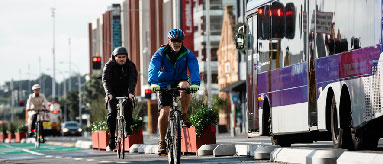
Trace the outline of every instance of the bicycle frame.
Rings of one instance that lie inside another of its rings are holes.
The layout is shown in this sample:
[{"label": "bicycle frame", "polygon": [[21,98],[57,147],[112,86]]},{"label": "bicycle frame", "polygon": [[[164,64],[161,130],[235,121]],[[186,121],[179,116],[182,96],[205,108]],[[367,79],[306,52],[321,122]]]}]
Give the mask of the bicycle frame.
[{"label": "bicycle frame", "polygon": [[117,140],[117,155],[119,158],[124,159],[125,155],[125,138],[129,136],[126,136],[125,128],[126,124],[125,125],[124,111],[124,107],[123,103],[129,99],[129,97],[117,97],[115,98],[119,101],[117,107],[116,130],[117,136],[116,134]]},{"label": "bicycle frame", "polygon": [[160,92],[170,92],[171,96],[172,96],[173,102],[170,106],[170,111],[168,120],[169,124],[167,133],[166,138],[168,144],[167,146],[168,158],[168,162],[172,164],[175,163],[180,164],[181,148],[181,112],[178,108],[178,104],[177,100],[179,96],[178,95],[178,94],[180,90],[184,90],[189,93],[189,88],[170,88],[170,85],[169,87],[160,89]]},{"label": "bicycle frame", "polygon": [[30,110],[36,111],[36,116],[37,114],[35,125],[35,148],[39,148],[40,146],[40,138],[42,138],[42,121],[40,120],[43,120],[42,115],[39,113],[44,110],[42,109],[32,109]]}]

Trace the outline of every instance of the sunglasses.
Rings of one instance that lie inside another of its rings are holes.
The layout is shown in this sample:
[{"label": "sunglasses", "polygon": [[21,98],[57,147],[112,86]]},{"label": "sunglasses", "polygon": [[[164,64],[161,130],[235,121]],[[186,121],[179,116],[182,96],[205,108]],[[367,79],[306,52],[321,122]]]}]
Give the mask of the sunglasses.
[{"label": "sunglasses", "polygon": [[172,42],[182,42],[184,40],[176,38],[173,38],[169,40]]}]

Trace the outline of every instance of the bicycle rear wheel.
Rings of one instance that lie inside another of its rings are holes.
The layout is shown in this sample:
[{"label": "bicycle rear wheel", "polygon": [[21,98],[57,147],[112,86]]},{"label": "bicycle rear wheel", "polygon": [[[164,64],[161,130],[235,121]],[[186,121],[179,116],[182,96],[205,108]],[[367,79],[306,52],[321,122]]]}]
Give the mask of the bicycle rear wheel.
[{"label": "bicycle rear wheel", "polygon": [[35,148],[39,148],[40,146],[40,121],[36,121],[35,130]]},{"label": "bicycle rear wheel", "polygon": [[181,148],[181,127],[180,120],[181,115],[179,111],[175,111],[174,113],[174,117],[173,132],[174,132],[173,139],[173,145],[174,163],[176,164],[180,164]]}]

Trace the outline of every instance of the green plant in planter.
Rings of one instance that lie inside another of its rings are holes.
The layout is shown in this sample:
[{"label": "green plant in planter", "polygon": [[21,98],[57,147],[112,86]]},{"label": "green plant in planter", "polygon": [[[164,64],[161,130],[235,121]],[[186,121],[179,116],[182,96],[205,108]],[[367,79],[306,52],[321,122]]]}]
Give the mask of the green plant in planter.
[{"label": "green plant in planter", "polygon": [[133,117],[133,122],[130,127],[132,131],[138,131],[142,129],[144,123],[143,120],[137,117]]},{"label": "green plant in planter", "polygon": [[107,123],[107,121],[105,120],[101,121],[100,120],[98,127],[99,130],[102,131],[108,131],[109,129]]},{"label": "green plant in planter", "polygon": [[8,135],[10,133],[14,133],[16,129],[15,125],[11,123],[10,123],[8,128],[7,131]]},{"label": "green plant in planter", "polygon": [[202,132],[205,127],[212,125],[217,125],[218,117],[218,113],[217,111],[207,107],[208,106],[203,105],[201,108],[201,110],[196,113],[192,115],[191,115],[190,119],[192,123],[196,130],[196,134],[199,138],[200,137]]},{"label": "green plant in planter", "polygon": [[23,132],[27,132],[28,128],[26,125],[21,125],[17,127],[15,132],[19,133]]},{"label": "green plant in planter", "polygon": [[99,121],[94,121],[90,126],[90,130],[93,131],[99,131]]}]

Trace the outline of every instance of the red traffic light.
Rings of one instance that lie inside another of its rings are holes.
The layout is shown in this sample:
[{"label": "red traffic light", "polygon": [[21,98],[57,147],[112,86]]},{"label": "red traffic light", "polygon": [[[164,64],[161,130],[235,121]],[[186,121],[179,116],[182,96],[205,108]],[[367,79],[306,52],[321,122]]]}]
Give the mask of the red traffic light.
[{"label": "red traffic light", "polygon": [[93,62],[100,62],[101,60],[101,58],[99,57],[93,57]]},{"label": "red traffic light", "polygon": [[258,15],[262,15],[263,13],[263,12],[262,8],[258,8],[257,13],[258,11]]},{"label": "red traffic light", "polygon": [[150,93],[151,93],[151,90],[149,89],[145,89],[145,94]]}]

